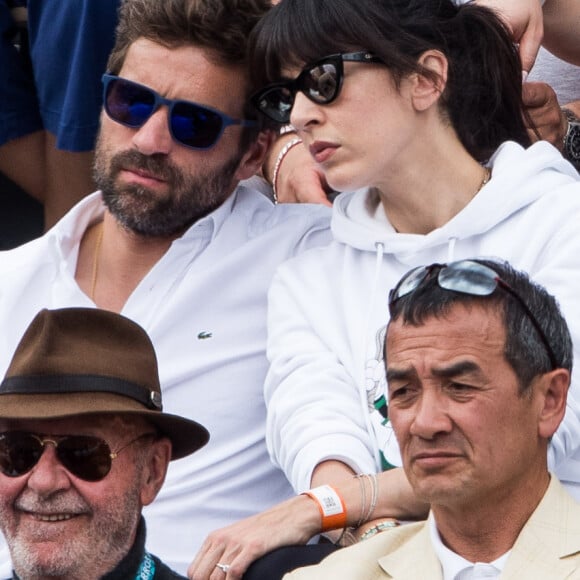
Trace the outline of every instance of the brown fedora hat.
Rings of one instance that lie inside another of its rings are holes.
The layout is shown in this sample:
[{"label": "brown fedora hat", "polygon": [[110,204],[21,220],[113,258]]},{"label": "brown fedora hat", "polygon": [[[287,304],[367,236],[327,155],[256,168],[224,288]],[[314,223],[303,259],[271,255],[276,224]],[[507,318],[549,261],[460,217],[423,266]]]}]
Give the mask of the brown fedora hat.
[{"label": "brown fedora hat", "polygon": [[153,345],[148,335],[139,325],[125,317],[108,311],[91,308],[65,308],[56,310],[43,310],[36,315],[18,345],[0,388],[0,419],[57,419],[82,415],[132,415],[146,418],[173,442],[172,459],[178,459],[192,453],[206,444],[209,439],[209,432],[197,422],[175,415],[163,413],[157,361]]}]

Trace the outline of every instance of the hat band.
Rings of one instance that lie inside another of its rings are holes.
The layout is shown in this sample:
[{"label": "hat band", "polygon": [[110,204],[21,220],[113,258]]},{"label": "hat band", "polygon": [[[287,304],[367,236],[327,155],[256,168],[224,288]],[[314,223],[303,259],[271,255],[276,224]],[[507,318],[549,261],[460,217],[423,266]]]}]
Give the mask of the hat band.
[{"label": "hat band", "polygon": [[82,375],[42,375],[14,376],[5,378],[0,387],[0,395],[11,394],[54,394],[96,392],[106,392],[132,398],[148,408],[161,411],[162,407],[160,393],[143,387],[134,383],[117,378],[95,375]]}]

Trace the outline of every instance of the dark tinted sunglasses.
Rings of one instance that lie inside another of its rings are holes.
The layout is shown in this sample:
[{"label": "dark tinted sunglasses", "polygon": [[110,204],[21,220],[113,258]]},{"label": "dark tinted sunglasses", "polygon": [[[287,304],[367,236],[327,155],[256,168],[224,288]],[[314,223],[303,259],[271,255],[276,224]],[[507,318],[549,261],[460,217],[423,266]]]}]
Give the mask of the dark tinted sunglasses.
[{"label": "dark tinted sunglasses", "polygon": [[487,266],[471,260],[463,260],[446,264],[435,264],[414,268],[407,273],[389,293],[389,309],[392,316],[392,306],[399,299],[411,293],[420,287],[422,283],[432,276],[436,275],[437,284],[443,289],[476,296],[487,296],[492,294],[498,287],[512,295],[521,306],[536,330],[547,352],[553,369],[558,368],[557,359],[549,342],[537,319],[519,294],[491,268]]},{"label": "dark tinted sunglasses", "polygon": [[9,431],[0,434],[0,472],[9,477],[19,477],[29,472],[39,462],[47,443],[53,444],[59,461],[71,474],[85,481],[95,482],[104,479],[110,471],[113,461],[121,451],[140,439],[156,435],[152,433],[145,433],[130,441],[115,452],[112,452],[108,444],[103,440],[97,437],[76,435],[66,436],[43,436],[32,433],[19,431]]},{"label": "dark tinted sunglasses", "polygon": [[105,74],[102,78],[104,85],[104,110],[112,120],[132,128],[141,128],[160,106],[164,105],[168,107],[168,113],[170,132],[175,141],[187,147],[195,149],[208,149],[214,146],[221,136],[225,128],[231,125],[239,125],[243,127],[252,127],[257,125],[257,121],[235,119],[215,109],[189,101],[167,99],[148,87],[113,75]]},{"label": "dark tinted sunglasses", "polygon": [[254,106],[262,113],[274,121],[285,124],[289,123],[292,108],[294,104],[296,94],[299,90],[312,101],[319,104],[329,104],[339,96],[344,76],[343,61],[366,63],[382,63],[381,59],[366,51],[336,54],[325,57],[303,68],[296,79],[271,84],[256,92],[251,99]]}]

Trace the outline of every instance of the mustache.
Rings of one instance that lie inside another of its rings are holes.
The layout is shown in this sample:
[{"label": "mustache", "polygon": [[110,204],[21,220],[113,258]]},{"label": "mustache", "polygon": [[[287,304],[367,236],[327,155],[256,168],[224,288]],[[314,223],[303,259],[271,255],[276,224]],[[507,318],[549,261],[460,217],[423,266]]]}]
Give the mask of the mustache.
[{"label": "mustache", "polygon": [[436,436],[433,440],[428,440],[413,438],[408,445],[408,452],[413,456],[423,453],[435,453],[442,452],[465,453],[466,449],[466,445],[465,441],[457,437],[446,435]]},{"label": "mustache", "polygon": [[135,150],[128,150],[116,154],[111,158],[110,165],[110,175],[117,175],[122,169],[136,169],[145,171],[152,174],[161,180],[174,183],[180,180],[181,174],[178,168],[163,154],[145,155]]},{"label": "mustache", "polygon": [[16,508],[23,511],[43,514],[66,513],[72,514],[87,513],[92,512],[87,503],[79,496],[68,493],[59,493],[47,498],[42,498],[33,493],[28,493],[20,496],[15,503]]}]

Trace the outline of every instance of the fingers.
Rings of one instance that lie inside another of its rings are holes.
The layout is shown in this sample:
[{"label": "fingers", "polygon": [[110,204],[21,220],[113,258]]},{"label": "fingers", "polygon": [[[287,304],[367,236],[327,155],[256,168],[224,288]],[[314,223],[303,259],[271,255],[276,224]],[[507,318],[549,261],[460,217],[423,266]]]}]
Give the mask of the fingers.
[{"label": "fingers", "polygon": [[284,158],[278,172],[277,185],[277,197],[279,203],[314,203],[330,206],[332,205],[327,196],[327,186],[323,175],[305,146],[299,145],[291,149]]},{"label": "fingers", "polygon": [[557,98],[555,92],[550,85],[546,83],[536,82],[528,82],[523,84],[522,89],[522,97],[524,106],[529,109],[534,109],[541,108],[547,105],[552,101],[557,102]]},{"label": "fingers", "polygon": [[543,39],[544,29],[542,6],[539,0],[475,0],[476,3],[486,6],[496,11],[505,23],[512,34],[514,42],[519,43],[519,50],[522,69],[526,78],[534,63]]},{"label": "fingers", "polygon": [[249,540],[239,541],[228,533],[228,529],[224,529],[212,533],[206,540],[188,569],[187,573],[189,580],[240,580],[253,561],[267,552],[268,548],[263,544]]},{"label": "fingers", "polygon": [[540,8],[539,14],[537,14],[535,19],[530,21],[519,40],[519,52],[522,65],[522,70],[527,74],[532,68],[536,59],[543,37],[543,20]]},{"label": "fingers", "polygon": [[532,123],[532,126],[528,127],[530,136],[534,142],[538,137],[533,130],[535,128],[539,134],[540,138],[548,141],[561,150],[564,136],[567,125],[566,118],[561,109],[555,91],[547,83],[525,83],[523,86],[523,100]]}]

